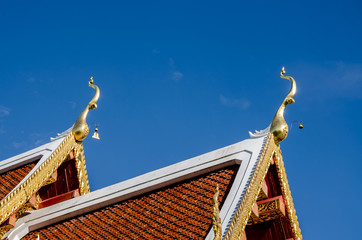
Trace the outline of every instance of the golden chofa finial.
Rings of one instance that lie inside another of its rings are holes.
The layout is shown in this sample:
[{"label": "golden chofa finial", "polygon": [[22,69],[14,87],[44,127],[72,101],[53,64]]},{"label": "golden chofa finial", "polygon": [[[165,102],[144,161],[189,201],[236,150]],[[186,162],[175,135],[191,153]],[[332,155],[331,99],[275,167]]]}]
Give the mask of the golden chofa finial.
[{"label": "golden chofa finial", "polygon": [[83,141],[87,136],[89,132],[89,128],[86,122],[86,118],[89,111],[90,110],[97,108],[97,104],[96,104],[100,96],[100,91],[98,87],[99,86],[94,85],[93,82],[93,77],[91,77],[89,82],[89,86],[95,89],[96,92],[93,98],[88,104],[86,108],[83,111],[75,123],[73,127],[72,132],[74,136],[77,141]]},{"label": "golden chofa finial", "polygon": [[275,115],[271,125],[270,132],[273,134],[275,143],[278,143],[282,141],[287,137],[288,133],[288,126],[284,118],[284,112],[286,105],[294,103],[295,101],[293,98],[296,92],[296,83],[294,79],[292,77],[288,76],[284,76],[285,72],[284,67],[283,67],[281,72],[280,77],[289,80],[291,83],[291,88],[288,94],[277,111]]}]

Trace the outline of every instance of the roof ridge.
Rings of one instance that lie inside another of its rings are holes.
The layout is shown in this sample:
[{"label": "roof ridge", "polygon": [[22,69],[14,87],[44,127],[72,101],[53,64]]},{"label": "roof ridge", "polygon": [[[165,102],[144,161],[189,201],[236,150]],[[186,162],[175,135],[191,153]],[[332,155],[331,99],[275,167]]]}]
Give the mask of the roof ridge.
[{"label": "roof ridge", "polygon": [[56,137],[50,137],[50,141],[52,142],[59,139],[67,136],[71,131],[73,127],[73,126],[64,131],[60,133],[59,134],[58,132]]}]

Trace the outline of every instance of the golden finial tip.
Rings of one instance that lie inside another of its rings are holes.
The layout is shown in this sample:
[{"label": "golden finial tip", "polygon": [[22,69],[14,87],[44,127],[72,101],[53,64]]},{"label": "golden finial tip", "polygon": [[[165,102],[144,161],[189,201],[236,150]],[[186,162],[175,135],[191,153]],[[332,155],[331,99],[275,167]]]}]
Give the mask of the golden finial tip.
[{"label": "golden finial tip", "polygon": [[89,82],[92,84],[93,84],[93,77],[92,75]]},{"label": "golden finial tip", "polygon": [[285,73],[285,69],[284,66],[282,68],[281,75],[282,77]]}]

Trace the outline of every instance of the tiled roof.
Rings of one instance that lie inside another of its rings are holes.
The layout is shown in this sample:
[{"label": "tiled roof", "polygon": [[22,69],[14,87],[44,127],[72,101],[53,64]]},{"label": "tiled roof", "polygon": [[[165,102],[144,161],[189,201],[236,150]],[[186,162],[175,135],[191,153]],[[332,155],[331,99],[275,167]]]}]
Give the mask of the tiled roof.
[{"label": "tiled roof", "polygon": [[10,170],[1,174],[0,175],[0,200],[4,198],[13,188],[17,186],[22,179],[32,170],[36,163],[37,162],[34,162],[27,164],[12,170]]},{"label": "tiled roof", "polygon": [[237,167],[230,167],[218,170],[181,183],[175,184],[147,194],[131,199],[85,214],[67,220],[30,233],[22,239],[35,239],[39,233],[40,239],[204,239],[211,227],[212,219],[212,215],[213,195],[218,183],[220,190],[219,200],[221,205],[231,186],[237,171]]}]

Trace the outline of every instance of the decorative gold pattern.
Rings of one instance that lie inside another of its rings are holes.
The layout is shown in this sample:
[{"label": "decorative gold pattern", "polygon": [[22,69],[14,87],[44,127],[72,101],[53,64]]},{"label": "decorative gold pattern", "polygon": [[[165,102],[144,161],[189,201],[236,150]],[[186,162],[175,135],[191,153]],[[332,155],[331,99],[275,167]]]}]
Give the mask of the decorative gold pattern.
[{"label": "decorative gold pattern", "polygon": [[47,180],[53,173],[67,158],[69,153],[74,150],[76,154],[76,160],[77,164],[78,176],[80,184],[81,194],[89,193],[89,187],[87,177],[87,173],[85,168],[85,164],[82,144],[77,142],[76,141],[72,133],[69,133],[58,147],[53,152],[30,176],[26,181],[19,185],[9,194],[0,202],[0,223],[4,222],[5,220],[25,203],[30,199],[32,195],[36,193],[44,184]]},{"label": "decorative gold pattern", "polygon": [[293,201],[286,174],[284,164],[282,157],[280,148],[279,147],[275,153],[275,162],[277,169],[278,174],[280,181],[284,199],[286,207],[286,211],[291,222],[292,229],[294,234],[294,239],[297,240],[302,240],[302,236],[298,221]]},{"label": "decorative gold pattern", "polygon": [[214,235],[214,240],[221,240],[222,238],[222,228],[220,216],[219,207],[219,200],[218,202],[219,194],[219,187],[217,184],[216,189],[216,191],[213,197],[213,218],[212,216]]},{"label": "decorative gold pattern", "polygon": [[281,158],[281,154],[279,146],[276,145],[272,134],[269,133],[258,164],[241,202],[238,207],[230,224],[225,235],[224,240],[239,240],[241,237],[244,231],[251,212],[252,207],[257,198],[264,179],[269,168],[269,167],[274,155],[276,159],[275,161],[277,165],[278,175],[282,185],[283,196],[285,201],[286,210],[291,221],[293,233],[296,240],[302,240],[302,237],[297,218],[286,175],[283,162]]},{"label": "decorative gold pattern", "polygon": [[72,131],[74,136],[76,140],[81,142],[82,141],[86,138],[89,132],[89,128],[87,123],[86,122],[86,118],[88,114],[89,110],[91,110],[97,108],[97,104],[96,104],[100,96],[100,91],[98,87],[99,86],[94,85],[93,82],[93,77],[91,77],[88,85],[96,90],[96,92],[93,98],[88,104],[79,117],[73,127]]},{"label": "decorative gold pattern", "polygon": [[287,137],[288,133],[288,126],[284,118],[284,111],[286,106],[295,102],[293,98],[296,92],[296,83],[294,79],[292,77],[288,76],[284,76],[285,72],[284,68],[283,66],[280,76],[281,78],[288,79],[291,83],[291,88],[288,94],[277,111],[272,122],[271,126],[270,131],[274,136],[274,140],[277,144],[282,141]]},{"label": "decorative gold pattern", "polygon": [[270,160],[276,147],[271,134],[268,134],[265,145],[261,154],[259,161],[251,179],[241,202],[237,208],[225,235],[224,240],[238,240],[241,238],[250,215],[254,204],[256,201],[264,179],[270,165]]},{"label": "decorative gold pattern", "polygon": [[13,226],[9,224],[6,225],[1,227],[0,228],[0,239],[2,239],[2,238],[8,231],[14,227],[15,226]]},{"label": "decorative gold pattern", "polygon": [[80,195],[82,195],[86,194],[90,192],[90,188],[89,185],[87,172],[86,168],[84,152],[82,144],[77,142],[74,149],[76,158],[76,165],[78,176],[80,192]]},{"label": "decorative gold pattern", "polygon": [[257,201],[260,201],[268,198],[268,188],[266,184],[265,180],[263,180],[262,186],[259,192],[258,199],[257,197]]},{"label": "decorative gold pattern", "polygon": [[3,199],[0,203],[0,222],[2,222],[6,219],[31,197],[43,184],[52,174],[60,165],[66,158],[68,154],[72,149],[73,145],[75,144],[75,140],[73,136],[69,134],[48,159],[43,162],[28,179],[15,189]]},{"label": "decorative gold pattern", "polygon": [[53,178],[51,177],[50,177],[45,181],[47,182],[44,182],[43,186],[51,184],[57,181]]},{"label": "decorative gold pattern", "polygon": [[260,223],[276,219],[285,216],[285,206],[283,200],[283,199],[280,195],[279,197],[271,199],[268,201],[264,201],[260,203],[258,203],[258,209],[259,215],[260,216],[256,217],[252,215],[250,216],[248,221],[248,225],[252,225],[258,223]]},{"label": "decorative gold pattern", "polygon": [[51,184],[55,182],[56,182],[56,178],[53,177],[54,173],[43,183],[43,186]]},{"label": "decorative gold pattern", "polygon": [[35,209],[31,203],[25,203],[25,204],[20,207],[20,208],[16,213],[16,217],[17,219],[23,216],[26,211],[30,211],[35,210]]}]

